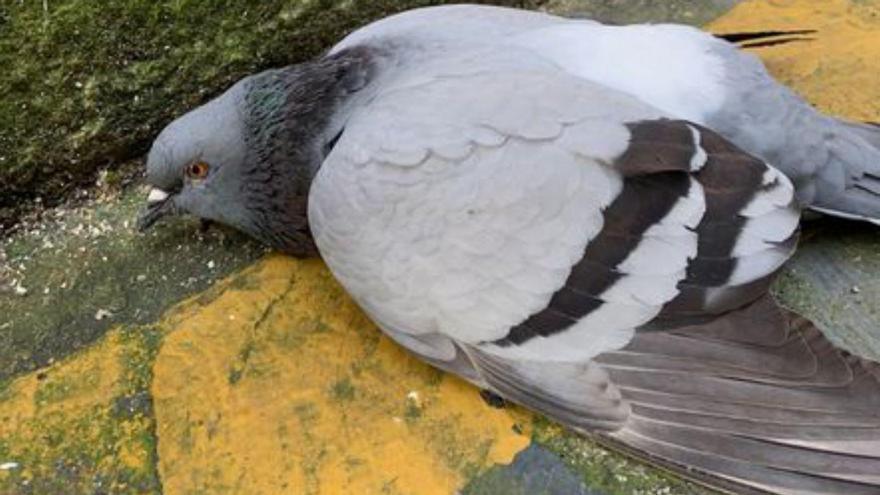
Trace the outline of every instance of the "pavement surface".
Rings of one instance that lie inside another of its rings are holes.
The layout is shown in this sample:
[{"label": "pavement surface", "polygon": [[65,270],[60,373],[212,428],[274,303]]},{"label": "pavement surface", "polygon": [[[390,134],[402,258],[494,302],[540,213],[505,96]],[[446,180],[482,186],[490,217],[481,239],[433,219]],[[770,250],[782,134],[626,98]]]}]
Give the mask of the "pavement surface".
[{"label": "pavement surface", "polygon": [[[0,243],[0,494],[218,493],[561,494],[688,494],[708,491],[602,448],[518,407],[492,408],[469,385],[418,362],[384,338],[347,297],[319,261],[299,261],[272,254],[238,234],[218,227],[202,231],[197,223],[180,219],[143,236],[130,229],[145,190],[134,186],[123,191],[107,190],[88,203],[50,211]],[[555,11],[596,17],[615,22],[652,20],[703,23],[724,14],[706,27],[715,32],[815,29],[807,41],[754,49],[777,77],[828,113],[863,120],[880,120],[880,0],[751,1],[729,10],[734,2],[721,1],[561,0],[548,4]],[[806,223],[801,249],[774,289],[785,303],[817,321],[836,341],[859,353],[880,358],[880,229],[850,222],[823,220]]]}]

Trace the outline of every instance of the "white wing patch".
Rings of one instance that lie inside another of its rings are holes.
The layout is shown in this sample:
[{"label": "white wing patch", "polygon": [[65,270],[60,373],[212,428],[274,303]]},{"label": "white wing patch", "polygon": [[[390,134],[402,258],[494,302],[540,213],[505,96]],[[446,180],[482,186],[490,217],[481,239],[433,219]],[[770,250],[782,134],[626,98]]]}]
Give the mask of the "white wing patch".
[{"label": "white wing patch", "polygon": [[708,155],[701,145],[701,134],[694,126],[688,125],[688,127],[692,134],[695,149],[695,153],[690,162],[690,170],[696,172],[697,172],[705,166],[708,160]]},{"label": "white wing patch", "polygon": [[611,26],[573,21],[533,30],[512,38],[512,43],[529,49],[553,61],[563,69],[577,76],[632,95],[669,114],[701,124],[723,106],[725,99],[725,72],[723,61],[709,49],[719,43],[710,35],[697,29],[678,25],[647,25]]},{"label": "white wing patch", "polygon": [[747,217],[754,218],[771,212],[778,209],[787,207],[793,199],[794,193],[793,185],[787,177],[772,166],[767,165],[767,169],[763,175],[762,180],[762,185],[764,189],[758,192],[752,200],[741,210],[740,214]]},{"label": "white wing patch", "polygon": [[[698,243],[697,234],[693,230],[700,222],[706,210],[705,195],[699,182],[691,177],[687,196],[680,198],[669,212],[657,223],[653,225],[643,234],[642,239],[637,247],[618,268],[618,270],[636,276],[648,276],[682,274],[681,278],[669,277],[667,284],[674,280],[675,284],[682,279],[689,260],[696,256]],[[658,282],[652,281],[652,285]]]},{"label": "white wing patch", "polygon": [[791,255],[794,246],[779,246],[782,242],[790,238],[799,226],[800,214],[797,208],[791,207],[794,200],[794,188],[788,178],[776,169],[768,165],[762,179],[762,189],[758,190],[754,197],[738,214],[747,218],[731,254],[739,259],[728,283],[730,285],[739,285],[764,277],[784,264]]}]

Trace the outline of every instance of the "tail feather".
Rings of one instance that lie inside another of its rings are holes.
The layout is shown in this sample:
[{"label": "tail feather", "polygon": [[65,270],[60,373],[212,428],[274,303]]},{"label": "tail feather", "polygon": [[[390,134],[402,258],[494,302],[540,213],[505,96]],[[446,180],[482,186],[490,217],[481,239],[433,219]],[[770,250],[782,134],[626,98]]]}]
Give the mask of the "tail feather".
[{"label": "tail feather", "polygon": [[[857,221],[865,221],[880,226],[880,218],[873,218],[868,216],[852,213],[838,209],[823,207],[813,205],[809,208],[814,211],[825,215]],[[856,210],[858,207],[852,207],[851,210]]]},{"label": "tail feather", "polygon": [[808,206],[817,212],[854,220],[868,221],[880,225],[880,127],[872,124],[864,124],[832,119],[835,138],[829,142],[829,162],[823,167],[819,169],[815,178],[817,198]]},{"label": "tail feather", "polygon": [[852,132],[858,135],[863,139],[876,148],[880,149],[880,124],[871,122],[862,123],[839,120],[840,124],[847,128]]},{"label": "tail feather", "polygon": [[867,173],[863,175],[862,179],[856,182],[854,186],[870,194],[880,196],[880,179],[877,178],[870,174]]}]

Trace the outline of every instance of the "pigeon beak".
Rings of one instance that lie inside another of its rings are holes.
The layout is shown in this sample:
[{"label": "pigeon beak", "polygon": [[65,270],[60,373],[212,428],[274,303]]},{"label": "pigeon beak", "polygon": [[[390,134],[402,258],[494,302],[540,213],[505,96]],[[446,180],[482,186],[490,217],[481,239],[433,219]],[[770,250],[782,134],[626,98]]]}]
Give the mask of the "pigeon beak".
[{"label": "pigeon beak", "polygon": [[149,228],[162,217],[174,212],[174,206],[171,195],[167,192],[157,188],[150,189],[147,199],[147,206],[140,214],[137,221],[137,230],[143,232]]},{"label": "pigeon beak", "polygon": [[147,199],[148,206],[153,205],[164,202],[169,197],[169,193],[165,191],[158,188],[152,188],[149,193]]}]

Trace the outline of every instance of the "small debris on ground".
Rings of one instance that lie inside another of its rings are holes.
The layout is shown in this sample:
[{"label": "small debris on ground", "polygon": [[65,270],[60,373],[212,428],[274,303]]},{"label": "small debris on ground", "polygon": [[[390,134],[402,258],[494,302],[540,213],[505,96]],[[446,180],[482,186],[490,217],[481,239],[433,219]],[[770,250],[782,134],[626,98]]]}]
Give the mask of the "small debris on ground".
[{"label": "small debris on ground", "polygon": [[98,309],[94,317],[96,321],[101,321],[107,318],[112,317],[112,313],[109,311],[105,309]]}]

